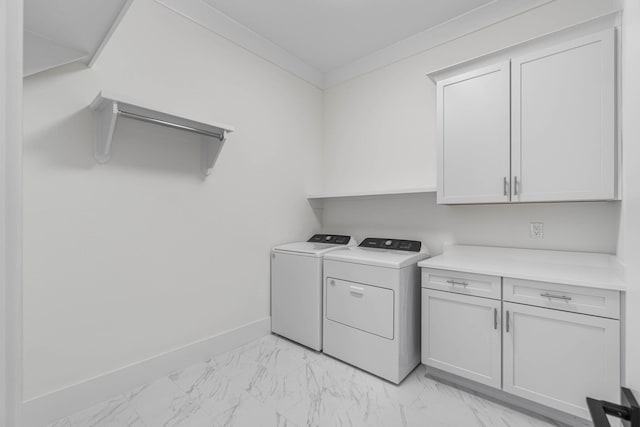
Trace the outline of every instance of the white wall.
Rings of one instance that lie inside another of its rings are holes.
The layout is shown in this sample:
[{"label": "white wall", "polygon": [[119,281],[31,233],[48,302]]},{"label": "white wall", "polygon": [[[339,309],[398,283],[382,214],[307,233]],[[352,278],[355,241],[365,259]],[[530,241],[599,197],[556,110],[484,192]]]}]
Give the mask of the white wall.
[{"label": "white wall", "polygon": [[[546,5],[332,88],[325,91],[324,192],[350,192],[425,187],[436,186],[436,100],[435,85],[425,76],[429,72],[519,43],[617,10],[618,1],[586,0],[557,0]],[[337,201],[326,203],[323,215],[323,230],[327,232],[350,232],[361,238],[368,236],[419,238],[425,241],[434,254],[440,253],[443,242],[606,252],[614,254],[616,250],[620,203],[544,204],[448,207],[435,205],[435,195],[403,198]],[[529,224],[532,220],[545,223],[545,239],[529,240]]]},{"label": "white wall", "polygon": [[635,391],[636,397],[640,396],[640,231],[640,81],[638,77],[640,73],[640,3],[636,0],[625,0],[623,19],[622,87],[623,107],[623,191],[622,214],[620,233],[620,254],[625,262],[628,288],[626,302],[626,385]]},{"label": "white wall", "polygon": [[[432,255],[440,254],[445,243],[568,250],[615,253],[617,239],[619,206],[618,202],[541,204],[452,206],[436,205],[434,193],[429,195],[380,198],[366,198],[325,202],[323,228],[325,232],[353,234],[359,241],[366,237],[385,237],[415,239],[424,241]],[[544,240],[534,240],[529,237],[529,222],[544,222]]]},{"label": "white wall", "polygon": [[[93,70],[75,64],[25,79],[24,221],[25,225],[25,399],[31,398],[242,325],[269,316],[269,248],[277,243],[300,239],[319,229],[318,221],[303,195],[317,189],[321,152],[322,93],[310,85],[174,13],[152,0],[135,1]],[[199,138],[152,125],[122,120],[116,129],[111,162],[98,166],[93,158],[94,119],[87,107],[100,89],[110,89],[186,115],[228,123],[237,129],[228,139],[211,176],[203,181],[199,174]]]},{"label": "white wall", "polygon": [[[303,238],[320,227],[303,195],[318,191],[321,177],[326,191],[350,191],[435,185],[435,90],[425,75],[429,71],[608,12],[616,6],[613,0],[561,0],[332,88],[326,94],[149,0],[136,1],[93,70],[73,65],[28,78],[25,82],[25,395],[27,399],[155,355],[269,315],[269,248],[279,242]],[[370,235],[424,239],[433,253],[439,253],[443,242],[615,252],[620,203],[437,207],[433,195],[403,198],[352,200],[326,203],[323,216],[325,230],[353,234],[360,238]],[[111,163],[98,166],[92,158],[95,124],[87,106],[100,89],[110,89],[188,114],[236,125],[237,131],[230,136],[211,177],[204,181],[199,178],[198,138],[125,120],[118,125]],[[536,242],[528,238],[528,221],[545,222],[545,240]],[[320,173],[321,156],[327,166]]]},{"label": "white wall", "polygon": [[329,89],[325,92],[324,192],[346,192],[436,186],[436,118],[435,85],[425,76],[429,72],[524,41],[615,10],[618,2],[614,0],[557,0],[546,5],[469,35],[450,42]]},{"label": "white wall", "polygon": [[2,1],[0,3],[0,425],[10,427],[19,427],[21,423],[22,391],[22,329],[21,300],[22,284],[21,266],[22,248],[21,241],[22,225],[21,203],[22,197],[22,49],[23,20],[22,1]]}]

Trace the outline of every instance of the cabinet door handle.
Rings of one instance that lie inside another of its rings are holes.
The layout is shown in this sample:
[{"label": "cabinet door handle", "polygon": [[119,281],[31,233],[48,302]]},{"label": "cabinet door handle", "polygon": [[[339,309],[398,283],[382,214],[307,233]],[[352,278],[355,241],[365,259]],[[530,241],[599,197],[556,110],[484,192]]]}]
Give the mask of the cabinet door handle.
[{"label": "cabinet door handle", "polygon": [[559,299],[567,302],[572,300],[572,297],[561,295],[555,295],[548,293],[541,293],[540,296],[543,297],[551,299]]},{"label": "cabinet door handle", "polygon": [[518,180],[517,176],[514,176],[514,182],[513,186],[514,196],[517,196],[518,194]]},{"label": "cabinet door handle", "polygon": [[503,180],[503,195],[505,196],[509,195],[508,194],[507,177],[504,177]]},{"label": "cabinet door handle", "polygon": [[469,285],[468,283],[464,281],[448,280],[447,279],[447,283],[449,283],[453,286],[458,285],[465,287]]},{"label": "cabinet door handle", "polygon": [[350,286],[350,291],[351,293],[360,294],[364,294],[364,288],[354,286]]},{"label": "cabinet door handle", "polygon": [[507,309],[506,314],[506,331],[508,334],[510,327],[510,319],[509,312]]},{"label": "cabinet door handle", "polygon": [[498,327],[497,320],[497,308],[494,308],[494,329],[497,330],[497,325]]}]

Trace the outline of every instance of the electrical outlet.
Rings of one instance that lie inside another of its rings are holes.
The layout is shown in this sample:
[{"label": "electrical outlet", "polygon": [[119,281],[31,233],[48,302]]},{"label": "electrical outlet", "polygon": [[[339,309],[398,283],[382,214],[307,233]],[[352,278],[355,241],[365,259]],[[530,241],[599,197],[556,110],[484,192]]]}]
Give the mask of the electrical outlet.
[{"label": "electrical outlet", "polygon": [[544,223],[540,222],[531,222],[530,225],[530,238],[533,239],[543,239],[544,237]]}]

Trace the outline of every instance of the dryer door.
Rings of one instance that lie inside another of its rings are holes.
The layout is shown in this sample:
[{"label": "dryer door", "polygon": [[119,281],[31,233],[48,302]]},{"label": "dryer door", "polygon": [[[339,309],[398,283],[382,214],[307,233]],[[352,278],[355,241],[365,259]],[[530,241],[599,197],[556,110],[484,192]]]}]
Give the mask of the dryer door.
[{"label": "dryer door", "polygon": [[331,278],[327,278],[326,313],[327,319],[351,327],[392,340],[394,339],[394,290]]}]

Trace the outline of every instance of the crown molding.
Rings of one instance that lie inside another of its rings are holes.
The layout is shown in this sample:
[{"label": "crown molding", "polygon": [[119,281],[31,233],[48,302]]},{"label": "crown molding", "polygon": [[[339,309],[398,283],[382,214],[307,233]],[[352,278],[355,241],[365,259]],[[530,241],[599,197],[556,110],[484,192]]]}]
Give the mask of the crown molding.
[{"label": "crown molding", "polygon": [[494,1],[433,27],[363,57],[349,64],[326,73],[324,81],[325,88],[329,88],[375,70],[407,58],[477,31],[556,0],[494,0]]},{"label": "crown molding", "polygon": [[159,3],[179,14],[226,39],[316,86],[320,88],[324,87],[324,74],[279,46],[267,39],[201,0],[155,0]]},{"label": "crown molding", "polygon": [[435,84],[439,81],[461,73],[511,59],[513,57],[544,49],[592,34],[610,29],[620,29],[622,22],[622,10],[616,10],[548,32],[504,46],[498,49],[472,57],[468,57],[461,61],[428,71],[427,75]]},{"label": "crown molding", "polygon": [[480,30],[501,21],[551,2],[555,0],[496,0],[394,44],[365,56],[351,63],[328,72],[324,73],[247,27],[241,24],[202,0],[154,0],[162,5],[247,50],[312,84],[322,89],[326,89],[450,41],[463,36]]}]

